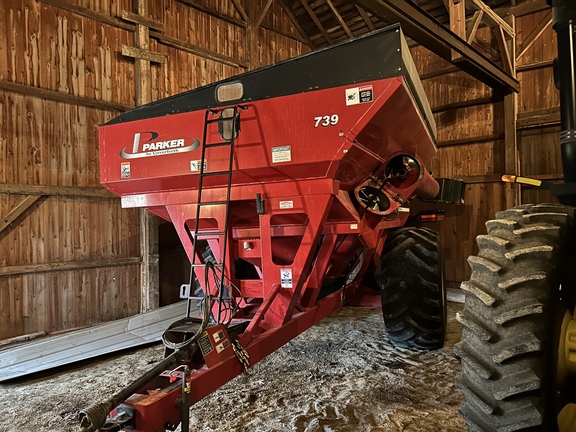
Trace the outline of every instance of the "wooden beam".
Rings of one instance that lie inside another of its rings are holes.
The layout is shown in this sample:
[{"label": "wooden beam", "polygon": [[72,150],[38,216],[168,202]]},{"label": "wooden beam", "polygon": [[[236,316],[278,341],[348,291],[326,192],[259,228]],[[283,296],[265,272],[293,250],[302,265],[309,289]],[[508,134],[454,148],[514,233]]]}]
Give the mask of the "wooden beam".
[{"label": "wooden beam", "polygon": [[114,258],[99,260],[93,260],[51,263],[45,264],[33,264],[18,266],[8,266],[0,267],[0,277],[28,274],[34,274],[59,271],[64,271],[83,270],[97,268],[136,265],[141,263],[141,257],[130,257],[128,258]]},{"label": "wooden beam", "polygon": [[502,18],[493,10],[488,6],[481,0],[468,0],[471,7],[477,10],[482,10],[484,13],[484,18],[488,19],[494,23],[494,25],[501,27],[510,37],[515,37],[515,30]]},{"label": "wooden beam", "polygon": [[96,12],[89,8],[76,5],[67,0],[38,0],[39,2],[53,6],[69,12],[77,14],[93,20],[99,22],[128,31],[134,31],[135,25],[130,23],[126,23],[119,19],[111,17],[107,15]]},{"label": "wooden beam", "polygon": [[[159,261],[158,218],[142,208],[139,212],[140,218],[140,250],[141,256],[140,279],[140,311],[144,312],[158,308],[160,303]],[[135,99],[138,106],[152,102],[152,81],[150,59],[135,58]],[[149,50],[149,27],[137,23],[134,41],[136,48],[145,51]],[[144,17],[148,17],[148,0],[135,0],[133,6],[136,13]]]},{"label": "wooden beam", "polygon": [[271,5],[273,0],[267,0],[265,4],[262,8],[259,13],[252,25],[257,28],[260,27],[261,24],[263,20]]},{"label": "wooden beam", "polygon": [[233,4],[236,10],[241,17],[244,22],[247,23],[248,21],[248,17],[243,7],[239,2],[238,0],[232,0],[232,4]]},{"label": "wooden beam", "polygon": [[545,0],[526,0],[516,5],[502,7],[494,9],[495,13],[501,17],[510,16],[514,16],[518,18],[545,10],[549,9],[550,7]]},{"label": "wooden beam", "polygon": [[494,34],[498,44],[503,67],[504,70],[509,73],[513,76],[515,76],[515,66],[514,68],[515,61],[509,49],[509,44],[508,44],[502,27],[498,26],[493,28]]},{"label": "wooden beam", "polygon": [[154,52],[144,49],[137,48],[132,46],[122,45],[122,55],[136,59],[163,64],[167,62],[167,55],[162,53]]},{"label": "wooden beam", "polygon": [[467,43],[471,43],[474,39],[476,35],[478,29],[481,23],[484,13],[482,10],[479,10],[474,13],[474,15],[470,21],[467,26],[466,39]]},{"label": "wooden beam", "polygon": [[517,80],[505,72],[477,50],[455,35],[443,25],[413,3],[403,0],[386,0],[385,2],[376,0],[354,0],[354,3],[360,5],[374,15],[388,22],[399,22],[402,26],[403,31],[410,37],[428,49],[446,60],[450,61],[452,50],[459,52],[462,56],[456,65],[484,83],[494,88],[500,89],[506,92],[519,90],[519,84]]},{"label": "wooden beam", "polygon": [[41,195],[31,195],[23,199],[20,203],[19,203],[4,217],[0,221],[0,233],[6,229],[9,226],[20,216],[37,201],[40,199]]},{"label": "wooden beam", "polygon": [[247,28],[247,23],[236,19],[236,18],[226,15],[214,10],[204,6],[198,3],[197,0],[176,0],[179,2],[199,11],[229,23],[243,28]]},{"label": "wooden beam", "polygon": [[85,97],[72,95],[58,91],[46,89],[20,84],[12,83],[4,80],[0,80],[0,90],[6,91],[39,98],[58,102],[62,102],[86,107],[107,110],[123,112],[132,108],[132,107],[107,101],[97,100]]},{"label": "wooden beam", "polygon": [[528,37],[523,41],[522,46],[518,47],[516,58],[517,62],[538,39],[544,32],[552,23],[552,11],[550,10],[543,19]]},{"label": "wooden beam", "polygon": [[553,108],[521,113],[518,116],[517,128],[521,129],[525,129],[537,127],[549,126],[556,125],[560,123],[560,109],[557,107]]},{"label": "wooden beam", "polygon": [[199,47],[199,46],[170,37],[151,30],[150,33],[150,37],[157,40],[162,44],[168,46],[217,62],[230,66],[248,68],[248,63],[235,58],[229,57],[216,52]]},{"label": "wooden beam", "polygon": [[284,0],[278,0],[279,3],[284,11],[291,21],[294,26],[297,30],[301,36],[311,49],[316,49],[315,45],[306,33],[302,28],[300,24],[290,9],[286,4]]},{"label": "wooden beam", "polygon": [[436,144],[437,147],[443,147],[474,144],[479,144],[494,141],[503,140],[505,137],[504,133],[500,134],[494,134],[482,136],[464,138],[460,139],[453,140],[439,141]]},{"label": "wooden beam", "polygon": [[554,66],[553,65],[553,60],[545,60],[547,61],[543,61],[533,62],[521,65],[517,65],[517,72],[522,72],[531,70],[545,68]]},{"label": "wooden beam", "polygon": [[332,12],[343,29],[349,38],[353,38],[354,36],[350,29],[334,5],[331,0],[325,0]]},{"label": "wooden beam", "polygon": [[328,43],[328,44],[332,44],[334,43],[332,38],[331,37],[327,32],[321,23],[318,18],[308,4],[307,0],[300,0],[300,1],[302,5],[309,15],[325,39]]},{"label": "wooden beam", "polygon": [[0,194],[33,195],[43,195],[75,198],[77,197],[95,199],[93,198],[112,199],[118,199],[120,198],[103,188],[74,187],[68,186],[35,185],[29,184],[0,183]]},{"label": "wooden beam", "polygon": [[370,31],[375,31],[376,28],[370,19],[368,15],[364,9],[358,5],[355,5],[360,15]]},{"label": "wooden beam", "polygon": [[500,102],[503,100],[498,94],[493,96],[485,97],[481,98],[456,102],[438,106],[432,108],[432,112],[435,113],[453,110],[469,107],[490,104]]},{"label": "wooden beam", "polygon": [[142,25],[161,32],[165,32],[165,28],[164,24],[148,18],[133,13],[128,11],[122,10],[121,17],[123,20]]}]

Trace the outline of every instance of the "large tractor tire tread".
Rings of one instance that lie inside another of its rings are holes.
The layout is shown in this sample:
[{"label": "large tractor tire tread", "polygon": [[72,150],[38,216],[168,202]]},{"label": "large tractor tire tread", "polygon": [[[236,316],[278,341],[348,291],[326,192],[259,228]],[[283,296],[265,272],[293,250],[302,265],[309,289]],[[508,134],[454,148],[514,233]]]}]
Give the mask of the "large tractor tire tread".
[{"label": "large tractor tire tread", "polygon": [[402,228],[390,233],[382,255],[382,268],[381,287],[383,316],[389,339],[394,346],[414,350],[429,350],[441,348],[444,342],[446,327],[445,318],[445,298],[442,269],[440,267],[440,249],[437,232],[426,228]]},{"label": "large tractor tire tread", "polygon": [[461,287],[466,296],[464,310],[456,317],[462,325],[462,340],[455,348],[455,354],[461,358],[462,375],[455,381],[465,396],[459,412],[467,423],[469,431],[484,430],[510,432],[531,428],[535,430],[547,430],[554,421],[554,415],[546,412],[551,383],[553,316],[552,298],[558,286],[558,258],[563,252],[563,244],[574,215],[572,208],[558,205],[525,205],[497,213],[497,219],[486,223],[488,234],[478,237],[479,254],[468,259],[472,272],[470,280],[462,283]]}]

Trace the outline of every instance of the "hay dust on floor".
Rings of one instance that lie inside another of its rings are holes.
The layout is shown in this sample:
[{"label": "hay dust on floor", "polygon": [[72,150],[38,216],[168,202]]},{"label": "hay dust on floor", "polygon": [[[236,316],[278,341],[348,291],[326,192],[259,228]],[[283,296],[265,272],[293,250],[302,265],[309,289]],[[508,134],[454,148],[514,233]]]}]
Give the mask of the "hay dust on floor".
[{"label": "hay dust on floor", "polygon": [[[460,365],[453,353],[453,347],[460,337],[460,326],[455,320],[455,313],[463,306],[449,302],[448,332],[445,348],[434,352],[416,353],[396,350],[387,342],[380,309],[345,307],[310,329],[250,369],[249,376],[236,378],[191,408],[191,431],[290,431],[305,432],[328,431],[465,431],[465,423],[458,417],[457,410],[462,398],[454,383],[454,378],[460,371]],[[163,355],[163,346],[154,346],[47,374],[0,384],[0,431],[79,431],[77,412],[92,403],[101,402],[159,361]]]}]

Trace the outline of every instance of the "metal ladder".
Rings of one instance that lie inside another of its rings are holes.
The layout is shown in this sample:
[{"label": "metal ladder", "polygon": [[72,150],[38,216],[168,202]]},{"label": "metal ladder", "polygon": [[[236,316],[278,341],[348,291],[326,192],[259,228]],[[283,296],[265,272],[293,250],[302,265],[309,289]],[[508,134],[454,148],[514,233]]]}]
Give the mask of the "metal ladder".
[{"label": "metal ladder", "polygon": [[[234,157],[234,145],[240,131],[240,110],[246,109],[246,106],[236,105],[232,107],[217,109],[207,109],[205,114],[201,158],[199,162],[199,178],[195,225],[192,235],[193,243],[193,248],[186,317],[190,317],[191,313],[193,300],[199,297],[194,297],[196,280],[194,269],[200,267],[205,268],[205,280],[208,281],[208,271],[212,268],[218,268],[220,272],[219,278],[215,280],[219,291],[218,295],[219,309],[217,322],[220,321],[221,304],[224,294],[225,268],[229,226],[229,214],[233,163]],[[208,206],[225,206],[225,219],[223,231],[208,230],[204,231],[199,231],[201,208]],[[221,263],[207,262],[204,256],[204,263],[197,263],[198,242],[201,238],[218,236],[222,239],[220,243],[221,255]],[[226,199],[217,201],[203,199],[204,180],[208,177],[223,177],[227,177],[226,188]],[[219,147],[229,147],[229,158],[228,169],[219,171],[210,171],[206,172],[207,168],[206,154],[212,149]],[[208,132],[211,125],[218,125],[218,133],[223,140],[215,142],[208,142]],[[205,301],[210,302],[210,292],[205,292]],[[231,129],[226,129],[229,124]],[[212,117],[219,114],[217,118]]]}]

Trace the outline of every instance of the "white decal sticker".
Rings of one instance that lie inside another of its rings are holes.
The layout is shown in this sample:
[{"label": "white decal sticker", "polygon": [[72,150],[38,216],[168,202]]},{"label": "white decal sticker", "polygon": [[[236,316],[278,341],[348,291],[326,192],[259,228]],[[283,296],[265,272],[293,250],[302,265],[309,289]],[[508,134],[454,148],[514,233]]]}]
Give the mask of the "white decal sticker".
[{"label": "white decal sticker", "polygon": [[328,115],[315,117],[314,119],[315,123],[314,128],[318,128],[320,126],[324,127],[336,125],[339,121],[339,116],[336,114],[334,114],[330,116]]},{"label": "white decal sticker", "polygon": [[290,268],[282,268],[280,269],[281,279],[281,287],[284,288],[291,288],[293,287],[292,282],[292,269]]},{"label": "white decal sticker", "polygon": [[131,174],[131,171],[130,162],[122,162],[121,165],[121,178],[130,178]]},{"label": "white decal sticker", "polygon": [[[200,160],[192,160],[194,161],[190,161],[190,168],[192,172],[199,171],[200,171],[200,165],[202,161]],[[206,170],[207,168],[207,164],[205,160],[203,164],[203,169]]]},{"label": "white decal sticker", "polygon": [[373,101],[373,85],[367,85],[365,86],[347,89],[345,90],[346,96],[346,104],[347,106],[371,102]]},{"label": "white decal sticker", "polygon": [[279,204],[280,209],[292,209],[294,206],[293,201],[280,201]]},{"label": "white decal sticker", "polygon": [[350,229],[354,229],[354,230],[358,229],[358,224],[350,224]]},{"label": "white decal sticker", "polygon": [[216,346],[216,349],[217,353],[220,353],[229,346],[229,342],[228,341],[224,341]]},{"label": "white decal sticker", "polygon": [[275,147],[271,149],[272,155],[272,163],[289,162],[291,161],[291,146],[283,146],[279,147]]}]

